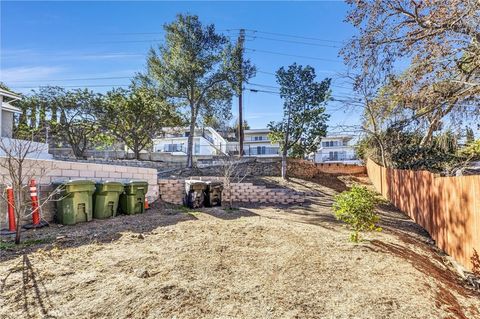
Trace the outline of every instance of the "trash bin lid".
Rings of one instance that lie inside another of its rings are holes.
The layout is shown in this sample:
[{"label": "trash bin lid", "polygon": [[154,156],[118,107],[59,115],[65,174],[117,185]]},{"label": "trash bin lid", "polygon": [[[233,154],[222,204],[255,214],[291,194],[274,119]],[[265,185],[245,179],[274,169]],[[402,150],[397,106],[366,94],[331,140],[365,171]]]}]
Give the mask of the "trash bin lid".
[{"label": "trash bin lid", "polygon": [[148,190],[148,182],[139,180],[133,180],[128,182],[127,181],[124,185],[125,191],[127,194],[134,194],[139,190],[143,190],[143,193],[146,194]]},{"label": "trash bin lid", "polygon": [[185,188],[187,192],[195,188],[198,189],[205,189],[207,188],[207,184],[205,181],[197,180],[185,180]]},{"label": "trash bin lid", "polygon": [[123,183],[119,182],[111,181],[107,181],[103,182],[97,182],[95,186],[96,186],[96,191],[99,192],[109,191],[114,192],[123,192],[124,188],[124,187]]},{"label": "trash bin lid", "polygon": [[147,181],[139,180],[132,180],[127,182],[126,181],[125,186],[148,186],[148,182]]},{"label": "trash bin lid", "polygon": [[185,185],[198,186],[196,185],[201,186],[205,186],[207,185],[206,181],[198,180],[185,180]]},{"label": "trash bin lid", "polygon": [[223,182],[221,181],[206,181],[206,184],[212,187],[217,186],[223,186]]},{"label": "trash bin lid", "polygon": [[64,190],[66,193],[81,192],[94,192],[95,190],[95,182],[91,180],[69,180],[59,184],[64,186]]},{"label": "trash bin lid", "polygon": [[68,185],[95,185],[95,182],[91,180],[70,180],[63,183],[61,184]]}]

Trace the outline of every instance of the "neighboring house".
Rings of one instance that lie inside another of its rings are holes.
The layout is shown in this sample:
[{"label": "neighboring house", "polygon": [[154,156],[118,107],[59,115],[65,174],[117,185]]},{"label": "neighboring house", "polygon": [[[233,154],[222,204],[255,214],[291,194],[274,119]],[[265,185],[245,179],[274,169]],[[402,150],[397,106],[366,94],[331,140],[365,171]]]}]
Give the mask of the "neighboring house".
[{"label": "neighboring house", "polygon": [[[222,137],[217,131],[210,127],[195,129],[194,142],[194,155],[219,155],[226,154],[233,155],[238,154],[239,150],[238,141],[229,141]],[[268,137],[269,129],[252,129],[244,131],[244,156],[278,156],[279,152],[279,147],[278,143],[272,144]],[[187,149],[188,137],[190,133],[188,128],[165,128],[162,136],[153,140],[154,148],[154,152],[165,152],[174,155],[186,155]]]},{"label": "neighboring house", "polygon": [[[21,99],[21,97],[14,93],[0,88],[0,103],[1,107],[0,118],[0,137],[2,140],[2,145],[9,148],[15,140],[15,144],[22,140],[16,140],[12,139],[13,134],[14,120],[14,114],[20,114],[21,110],[11,104],[16,101]],[[48,152],[48,145],[44,143],[35,143],[34,149],[37,150],[36,152],[28,155],[28,157],[33,158],[46,159],[50,159],[53,157]],[[2,151],[0,151],[0,156],[4,156],[6,154]]]},{"label": "neighboring house", "polygon": [[3,137],[11,138],[13,134],[14,114],[21,114],[21,110],[18,108],[10,104],[15,101],[20,99],[20,96],[16,94],[0,88],[0,102],[1,106],[0,119],[0,136]]},{"label": "neighboring house", "polygon": [[338,135],[334,136],[327,136],[321,139],[320,145],[317,151],[313,156],[314,162],[318,163],[333,162],[349,163],[356,164],[360,163],[356,156],[355,152],[354,147],[351,143],[354,137],[349,135]]},{"label": "neighboring house", "polygon": [[279,143],[271,143],[269,137],[270,129],[250,129],[244,131],[244,152],[245,156],[279,156]]},{"label": "neighboring house", "polygon": [[[193,155],[219,155],[226,154],[227,150],[227,142],[220,134],[210,127],[203,128],[196,128],[194,133],[193,146]],[[187,152],[188,138],[190,134],[189,128],[165,128],[161,137],[153,139],[153,148],[154,152],[166,152],[175,155],[185,155]]]}]

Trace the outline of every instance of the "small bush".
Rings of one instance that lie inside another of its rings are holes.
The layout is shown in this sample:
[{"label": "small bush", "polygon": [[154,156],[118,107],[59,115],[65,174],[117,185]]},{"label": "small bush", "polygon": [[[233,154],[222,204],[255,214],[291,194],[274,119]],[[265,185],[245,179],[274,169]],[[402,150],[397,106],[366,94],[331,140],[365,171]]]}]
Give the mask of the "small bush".
[{"label": "small bush", "polygon": [[374,192],[363,186],[354,185],[350,190],[343,192],[335,197],[335,202],[333,206],[333,209],[336,219],[347,223],[352,231],[350,238],[351,241],[356,242],[360,241],[359,232],[364,231],[381,231],[380,227],[376,226],[379,220],[379,216],[375,212],[375,206],[379,201]]}]

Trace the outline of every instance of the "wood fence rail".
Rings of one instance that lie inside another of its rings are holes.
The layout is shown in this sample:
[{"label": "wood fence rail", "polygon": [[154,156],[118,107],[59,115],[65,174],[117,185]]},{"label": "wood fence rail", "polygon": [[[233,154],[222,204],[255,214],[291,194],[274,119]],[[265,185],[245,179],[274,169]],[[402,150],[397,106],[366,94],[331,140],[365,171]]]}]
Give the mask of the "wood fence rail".
[{"label": "wood fence rail", "polygon": [[376,189],[394,205],[409,216],[417,223],[427,230],[435,242],[437,246],[450,255],[468,269],[472,270],[472,260],[479,257],[475,252],[480,253],[480,175],[476,175],[452,177],[442,177],[426,171],[401,170],[383,167],[368,159],[367,166],[368,176]]}]

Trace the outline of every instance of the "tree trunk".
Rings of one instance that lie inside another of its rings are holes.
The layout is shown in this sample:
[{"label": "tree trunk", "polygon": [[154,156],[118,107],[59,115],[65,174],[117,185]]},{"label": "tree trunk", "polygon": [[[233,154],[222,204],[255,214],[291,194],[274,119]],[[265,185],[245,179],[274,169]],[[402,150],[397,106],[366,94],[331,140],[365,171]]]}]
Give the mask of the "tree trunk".
[{"label": "tree trunk", "polygon": [[30,120],[30,124],[31,128],[36,128],[37,126],[36,110],[36,106],[34,103],[31,107]]},{"label": "tree trunk", "polygon": [[285,149],[282,154],[281,171],[281,176],[283,180],[287,180],[287,152]]},{"label": "tree trunk", "polygon": [[133,150],[134,154],[136,160],[140,160],[140,152],[139,148],[138,143],[135,143],[134,146]]},{"label": "tree trunk", "polygon": [[[21,172],[18,177],[19,182],[13,182],[14,192],[14,209],[16,220],[15,245],[21,244],[21,234],[23,217],[22,214],[23,209],[25,200],[24,197],[24,193],[20,183],[23,178]],[[19,167],[19,172],[23,168]]]},{"label": "tree trunk", "polygon": [[191,108],[190,129],[187,145],[187,168],[192,168],[193,166],[193,147],[194,135],[196,118],[195,117],[195,108],[192,104]]},{"label": "tree trunk", "polygon": [[420,143],[420,147],[421,145],[422,147],[430,143],[432,139],[433,135],[433,132],[437,129],[438,121],[435,119],[429,126],[427,130]]}]

